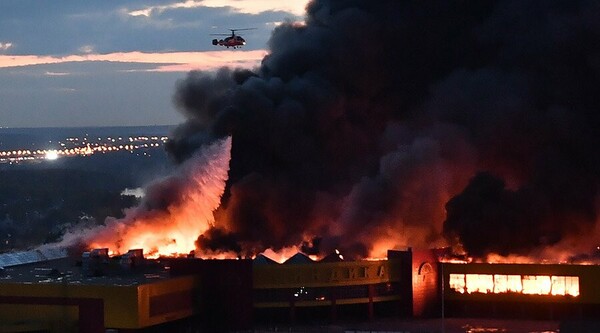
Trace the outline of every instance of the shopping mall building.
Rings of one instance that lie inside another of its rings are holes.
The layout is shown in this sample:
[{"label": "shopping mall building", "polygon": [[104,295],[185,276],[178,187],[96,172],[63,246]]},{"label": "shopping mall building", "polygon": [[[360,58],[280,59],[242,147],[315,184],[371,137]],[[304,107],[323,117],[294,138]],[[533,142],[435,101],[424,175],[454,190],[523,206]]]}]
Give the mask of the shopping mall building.
[{"label": "shopping mall building", "polygon": [[385,260],[344,261],[340,255],[334,253],[316,262],[300,252],[281,264],[261,255],[252,260],[205,260],[193,258],[145,259],[141,250],[131,250],[126,255],[109,257],[107,249],[97,249],[71,256],[66,250],[52,249],[0,255],[0,327],[0,331],[28,332],[174,332],[198,328],[207,331],[243,330],[259,325],[317,323],[331,323],[350,319],[367,321],[383,317],[416,317],[465,316],[549,319],[574,318],[597,318],[600,311],[600,265],[532,264],[484,264],[439,262],[439,251],[390,250]]}]

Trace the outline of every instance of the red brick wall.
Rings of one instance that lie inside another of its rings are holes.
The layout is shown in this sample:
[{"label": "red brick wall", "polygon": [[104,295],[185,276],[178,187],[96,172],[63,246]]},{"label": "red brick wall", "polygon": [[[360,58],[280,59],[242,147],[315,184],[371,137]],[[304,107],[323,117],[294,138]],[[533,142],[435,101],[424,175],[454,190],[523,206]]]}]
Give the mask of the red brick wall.
[{"label": "red brick wall", "polygon": [[440,293],[441,291],[439,278],[437,258],[432,250],[420,250],[418,251],[413,251],[412,260],[412,275],[413,297],[413,316],[418,317],[436,317],[441,316],[441,310]]}]

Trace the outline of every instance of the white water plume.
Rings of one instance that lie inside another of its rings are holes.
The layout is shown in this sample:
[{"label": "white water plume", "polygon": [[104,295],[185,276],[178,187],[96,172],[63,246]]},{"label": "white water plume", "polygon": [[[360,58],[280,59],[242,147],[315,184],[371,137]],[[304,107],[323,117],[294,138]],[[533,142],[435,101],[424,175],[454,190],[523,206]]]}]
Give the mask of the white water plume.
[{"label": "white water plume", "polygon": [[130,249],[141,248],[150,255],[163,255],[182,254],[194,250],[196,238],[214,224],[213,211],[219,207],[228,176],[231,146],[231,137],[227,137],[201,149],[191,158],[177,168],[173,174],[151,184],[145,188],[146,195],[140,205],[127,210],[124,219],[107,218],[104,225],[94,227],[84,230],[72,230],[63,237],[62,246],[71,246],[79,243],[92,248],[105,247],[114,253],[123,253]]}]

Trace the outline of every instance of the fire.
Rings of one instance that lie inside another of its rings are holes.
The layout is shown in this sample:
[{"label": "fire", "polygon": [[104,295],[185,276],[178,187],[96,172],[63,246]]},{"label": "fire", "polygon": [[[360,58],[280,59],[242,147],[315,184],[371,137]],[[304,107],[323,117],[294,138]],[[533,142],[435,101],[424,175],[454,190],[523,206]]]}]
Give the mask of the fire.
[{"label": "fire", "polygon": [[146,189],[147,197],[139,206],[129,210],[124,218],[106,221],[105,226],[90,230],[83,236],[76,234],[66,235],[65,240],[82,239],[90,248],[109,248],[116,254],[122,254],[131,249],[142,249],[148,257],[188,255],[191,251],[197,251],[195,242],[200,235],[214,225],[215,221],[213,211],[219,207],[229,169],[231,138],[227,138],[204,148],[200,152],[180,166],[177,173],[154,184]]},{"label": "fire", "polygon": [[[504,256],[494,253],[488,254],[482,262],[489,263],[508,263],[531,264],[547,264],[568,263],[568,259],[570,255],[567,251],[557,252],[550,252],[550,249],[545,249],[536,255],[525,256],[523,255],[512,255]],[[545,258],[552,258],[552,260],[544,259]]]},{"label": "fire", "polygon": [[[278,250],[274,250],[270,248],[264,251],[262,254],[267,257],[279,263],[283,263],[284,262],[299,252],[301,252],[300,246],[294,246],[286,247]],[[309,258],[314,261],[317,261],[323,258],[315,255],[309,255]]]},{"label": "fire", "polygon": [[523,292],[521,280],[521,276],[517,275],[494,275],[494,293],[505,293],[510,292],[519,293]]},{"label": "fire", "polygon": [[393,239],[377,239],[373,244],[367,260],[383,260],[387,259],[387,253],[388,249],[393,249],[396,245]]},{"label": "fire", "polygon": [[579,296],[579,278],[576,276],[558,276],[536,275],[514,275],[492,274],[450,274],[449,287],[453,290],[460,293],[482,293],[487,294],[492,293],[496,294],[507,293],[517,293],[535,295],[550,295],[571,296],[575,297]]}]

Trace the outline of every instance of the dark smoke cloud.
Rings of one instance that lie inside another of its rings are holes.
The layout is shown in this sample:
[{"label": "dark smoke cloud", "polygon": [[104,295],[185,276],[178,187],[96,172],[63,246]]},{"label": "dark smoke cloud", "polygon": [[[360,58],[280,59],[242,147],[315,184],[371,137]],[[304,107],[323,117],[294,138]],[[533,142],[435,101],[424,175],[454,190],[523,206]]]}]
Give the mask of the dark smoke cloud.
[{"label": "dark smoke cloud", "polygon": [[598,155],[600,90],[600,5],[594,1],[322,1],[313,1],[307,6],[306,24],[286,23],[275,29],[269,43],[270,53],[254,71],[222,69],[216,73],[192,72],[178,84],[174,100],[189,120],[177,129],[168,147],[176,161],[183,161],[199,147],[227,135],[233,136],[231,166],[226,192],[216,216],[217,231],[200,236],[205,245],[212,236],[227,241],[217,248],[241,247],[241,253],[300,244],[318,236],[320,250],[326,253],[339,246],[354,256],[366,256],[380,243],[390,247],[404,245],[420,247],[444,244],[443,235],[463,242],[467,250],[481,256],[492,251],[523,254],[535,246],[550,246],[578,232],[585,232],[596,225],[600,163]]},{"label": "dark smoke cloud", "polygon": [[238,242],[239,240],[234,233],[229,233],[218,228],[212,228],[198,237],[197,246],[202,249],[208,250],[213,252],[228,251],[233,251],[239,255],[242,250]]}]

